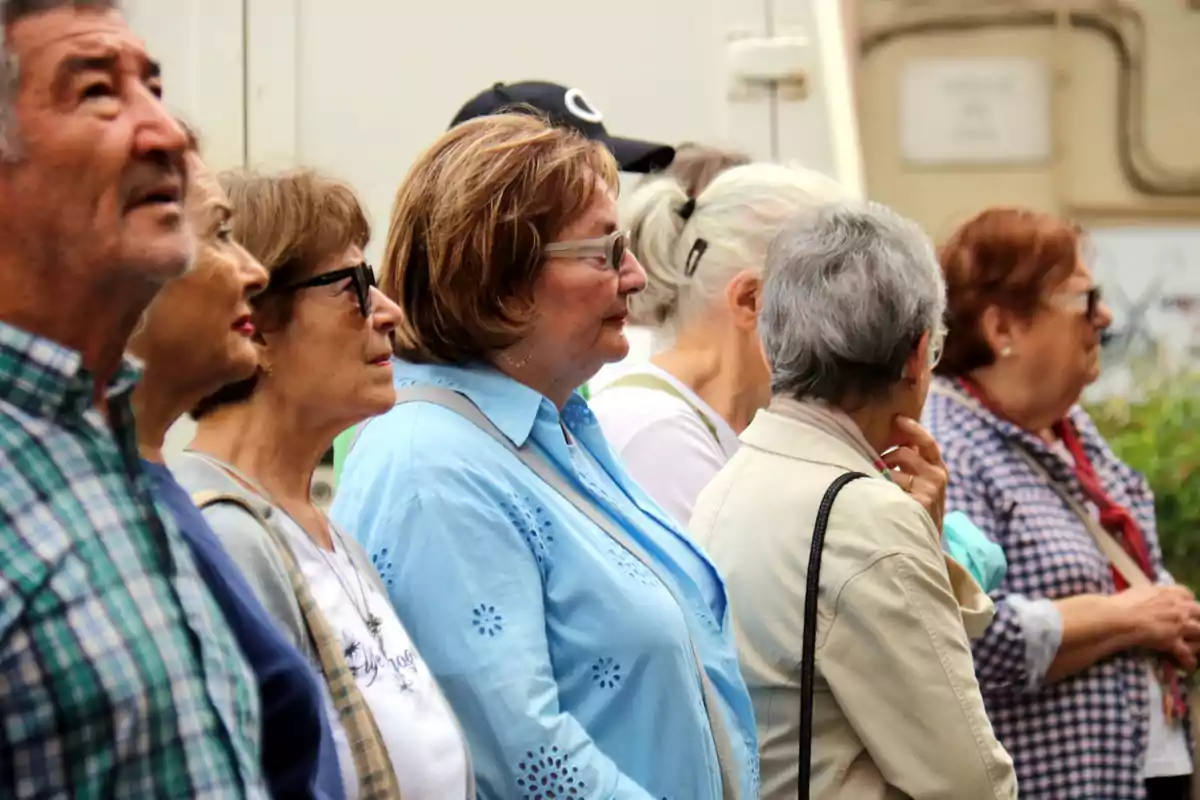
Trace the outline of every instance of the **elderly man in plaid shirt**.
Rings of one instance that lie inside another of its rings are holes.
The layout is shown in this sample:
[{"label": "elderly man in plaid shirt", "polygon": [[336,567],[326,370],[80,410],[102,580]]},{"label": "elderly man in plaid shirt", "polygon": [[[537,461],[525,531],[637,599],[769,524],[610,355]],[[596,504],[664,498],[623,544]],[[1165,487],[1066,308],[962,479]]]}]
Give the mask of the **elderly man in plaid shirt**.
[{"label": "elderly man in plaid shirt", "polygon": [[110,0],[0,0],[4,28],[0,66],[0,797],[264,798],[259,765],[259,707],[252,676],[176,528],[156,511],[149,482],[139,464],[129,398],[139,371],[122,357],[127,338],[161,285],[187,268],[193,241],[183,216],[185,134],[163,108],[158,70]]}]

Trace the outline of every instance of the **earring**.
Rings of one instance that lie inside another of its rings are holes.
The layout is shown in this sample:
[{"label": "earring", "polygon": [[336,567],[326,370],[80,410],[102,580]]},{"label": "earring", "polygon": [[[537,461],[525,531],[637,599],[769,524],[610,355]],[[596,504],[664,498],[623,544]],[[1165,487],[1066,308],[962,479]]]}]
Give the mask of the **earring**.
[{"label": "earring", "polygon": [[1005,345],[1000,352],[1001,357],[1011,357],[1015,351],[1011,345]]}]

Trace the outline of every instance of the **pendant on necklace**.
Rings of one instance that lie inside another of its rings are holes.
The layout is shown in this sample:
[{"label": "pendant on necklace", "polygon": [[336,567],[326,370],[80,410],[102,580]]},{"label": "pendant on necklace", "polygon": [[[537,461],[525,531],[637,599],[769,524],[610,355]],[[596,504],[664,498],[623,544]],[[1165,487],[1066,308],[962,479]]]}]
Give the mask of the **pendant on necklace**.
[{"label": "pendant on necklace", "polygon": [[368,631],[374,640],[379,649],[380,654],[385,658],[387,658],[386,648],[381,633],[382,623],[382,619],[373,613],[368,613],[365,622]]}]

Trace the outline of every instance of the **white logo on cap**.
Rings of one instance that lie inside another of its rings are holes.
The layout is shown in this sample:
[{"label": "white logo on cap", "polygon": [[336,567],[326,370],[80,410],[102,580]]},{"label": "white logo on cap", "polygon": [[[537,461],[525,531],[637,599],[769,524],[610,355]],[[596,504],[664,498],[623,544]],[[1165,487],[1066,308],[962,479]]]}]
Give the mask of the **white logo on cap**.
[{"label": "white logo on cap", "polygon": [[597,124],[601,123],[603,118],[601,112],[593,107],[579,89],[572,88],[565,91],[564,102],[566,109],[575,116],[585,121]]}]

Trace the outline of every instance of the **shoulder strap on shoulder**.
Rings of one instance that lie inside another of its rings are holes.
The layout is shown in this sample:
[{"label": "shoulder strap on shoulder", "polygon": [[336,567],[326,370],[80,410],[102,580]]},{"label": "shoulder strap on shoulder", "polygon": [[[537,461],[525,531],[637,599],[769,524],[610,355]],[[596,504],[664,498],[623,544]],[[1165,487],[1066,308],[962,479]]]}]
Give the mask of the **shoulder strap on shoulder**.
[{"label": "shoulder strap on shoulder", "polygon": [[349,739],[355,767],[359,777],[360,798],[364,800],[392,800],[400,797],[400,790],[380,732],[356,684],[354,676],[342,653],[340,640],[315,600],[290,547],[249,499],[234,493],[203,490],[192,494],[193,503],[201,510],[223,503],[239,506],[256,519],[275,543],[291,584],[339,719]]},{"label": "shoulder strap on shoulder", "polygon": [[640,388],[658,391],[671,395],[687,403],[686,397],[671,383],[659,376],[649,373],[631,373],[618,378],[607,385],[602,391],[606,391],[613,388]]},{"label": "shoulder strap on shoulder", "polygon": [[816,638],[819,584],[824,541],[834,503],[842,490],[851,482],[867,477],[861,473],[851,472],[838,476],[827,489],[819,506],[813,530],[807,574],[803,614],[804,623],[802,637],[801,668],[801,711],[799,727],[797,797],[801,800],[807,800],[810,796],[811,756],[812,746],[812,708],[814,688]]},{"label": "shoulder strap on shoulder", "polygon": [[201,490],[192,494],[191,498],[194,504],[202,511],[209,507],[219,504],[229,504],[238,506],[252,516],[265,527],[269,527],[261,511],[248,499],[235,493],[210,490]]},{"label": "shoulder strap on shoulder", "polygon": [[[466,396],[450,389],[430,386],[409,386],[397,390],[397,404],[424,402],[440,406],[458,414],[478,427],[530,468],[536,475],[618,544],[656,575],[681,608],[686,608],[674,582],[610,517],[566,480],[548,461],[528,446],[519,447],[506,437],[486,415]],[[742,800],[733,760],[732,747],[719,707],[719,701],[693,640],[691,650],[721,772],[724,800]]]},{"label": "shoulder strap on shoulder", "polygon": [[719,436],[715,424],[682,392],[668,381],[659,376],[648,373],[631,373],[615,380],[604,388],[601,392],[614,388],[641,388],[661,392],[669,395],[679,400],[689,407],[700,420],[719,445]]},{"label": "shoulder strap on shoulder", "polygon": [[346,455],[348,456],[355,446],[360,438],[367,424],[371,420],[367,420],[355,426],[349,442],[346,447]]}]

